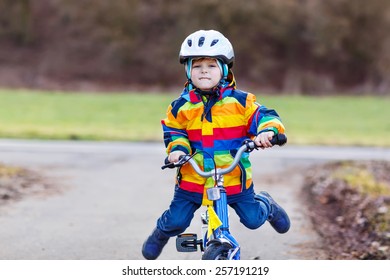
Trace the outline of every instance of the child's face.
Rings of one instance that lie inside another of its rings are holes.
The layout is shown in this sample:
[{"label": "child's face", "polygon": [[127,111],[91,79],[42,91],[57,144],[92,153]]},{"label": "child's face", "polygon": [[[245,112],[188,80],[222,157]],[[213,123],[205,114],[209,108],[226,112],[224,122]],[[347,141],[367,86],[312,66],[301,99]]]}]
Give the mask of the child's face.
[{"label": "child's face", "polygon": [[196,87],[202,90],[210,90],[218,84],[222,77],[221,71],[217,63],[216,59],[210,58],[201,58],[193,61],[191,72],[191,79],[195,87]]}]

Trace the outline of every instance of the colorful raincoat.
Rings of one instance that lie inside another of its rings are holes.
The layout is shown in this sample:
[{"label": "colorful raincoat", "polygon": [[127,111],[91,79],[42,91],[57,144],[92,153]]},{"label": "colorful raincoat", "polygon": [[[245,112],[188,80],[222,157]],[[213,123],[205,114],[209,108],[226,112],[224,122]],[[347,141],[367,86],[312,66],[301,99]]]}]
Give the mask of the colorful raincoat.
[{"label": "colorful raincoat", "polygon": [[[189,90],[186,86],[180,97],[171,103],[167,111],[167,116],[162,122],[165,143],[168,153],[178,150],[184,151],[187,155],[197,152],[194,158],[203,170],[208,171],[214,168],[224,168],[230,165],[237,150],[246,139],[254,137],[263,131],[272,130],[275,134],[284,132],[284,127],[277,113],[273,110],[265,107],[256,102],[256,97],[252,94],[236,89],[234,79],[231,74],[231,82],[222,87],[218,93],[208,98],[199,94],[194,90]],[[238,194],[252,186],[252,170],[247,152],[242,158],[238,166],[229,174],[224,175],[224,185],[228,196]],[[177,184],[181,189],[203,195],[203,206],[212,204],[207,198],[206,189],[215,186],[212,178],[207,179],[198,175],[188,163],[179,170],[177,178]]]}]

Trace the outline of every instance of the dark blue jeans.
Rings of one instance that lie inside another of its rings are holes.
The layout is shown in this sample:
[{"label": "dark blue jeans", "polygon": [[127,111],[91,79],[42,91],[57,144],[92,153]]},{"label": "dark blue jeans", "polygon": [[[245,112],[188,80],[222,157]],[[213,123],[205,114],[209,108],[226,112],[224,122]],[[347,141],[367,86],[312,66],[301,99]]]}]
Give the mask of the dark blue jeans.
[{"label": "dark blue jeans", "polygon": [[[194,216],[194,212],[201,206],[202,200],[202,195],[200,194],[189,192],[176,187],[173,199],[169,207],[157,221],[157,228],[161,230],[167,237],[172,237],[184,232],[185,230],[190,224]],[[259,227],[267,220],[268,214],[268,208],[264,203],[254,199],[254,195],[253,184],[250,188],[239,194],[228,196],[228,205],[233,208],[239,217],[241,223],[250,229],[255,229]]]}]

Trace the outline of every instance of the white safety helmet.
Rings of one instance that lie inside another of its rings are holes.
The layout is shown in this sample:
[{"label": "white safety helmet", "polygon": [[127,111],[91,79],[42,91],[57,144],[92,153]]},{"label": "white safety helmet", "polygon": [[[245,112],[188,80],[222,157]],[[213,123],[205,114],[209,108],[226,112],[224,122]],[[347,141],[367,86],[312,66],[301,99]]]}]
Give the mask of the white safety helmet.
[{"label": "white safety helmet", "polygon": [[199,57],[209,57],[216,58],[220,60],[230,68],[232,67],[234,59],[234,53],[232,45],[228,39],[224,35],[217,31],[213,30],[199,30],[189,35],[184,41],[181,46],[179,57],[180,59],[180,63],[185,64],[188,59]]}]

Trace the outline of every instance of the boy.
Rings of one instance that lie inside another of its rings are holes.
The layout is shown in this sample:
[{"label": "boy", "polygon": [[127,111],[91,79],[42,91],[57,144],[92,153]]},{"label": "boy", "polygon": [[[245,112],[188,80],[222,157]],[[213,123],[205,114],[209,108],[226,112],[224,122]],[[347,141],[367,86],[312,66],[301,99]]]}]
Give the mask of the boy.
[{"label": "boy", "polygon": [[[170,104],[167,112],[167,116],[162,122],[164,134],[164,141],[167,148],[169,162],[177,162],[181,155],[197,153],[194,158],[206,172],[213,169],[215,163],[218,168],[229,165],[232,161],[236,151],[246,139],[251,138],[259,146],[266,148],[272,147],[270,140],[274,134],[284,133],[284,127],[275,111],[257,103],[253,94],[237,90],[232,70],[234,55],[232,44],[220,32],[212,30],[199,30],[186,38],[182,44],[179,57],[181,62],[185,67],[187,82],[181,96]],[[179,170],[176,182],[174,197],[169,207],[157,221],[156,227],[143,245],[142,254],[147,259],[155,259],[159,256],[170,237],[180,234],[189,226],[196,210],[202,205],[209,205],[213,203],[207,199],[206,189],[214,186],[212,178],[206,179],[197,175],[190,165],[186,164]],[[254,193],[251,167],[247,154],[241,160],[239,165],[229,174],[225,175],[225,186],[228,197],[228,203],[236,212],[240,218],[240,222],[250,229],[259,228],[267,219],[277,232],[284,233],[289,230],[290,222],[288,215],[272,198],[267,192]]]}]

